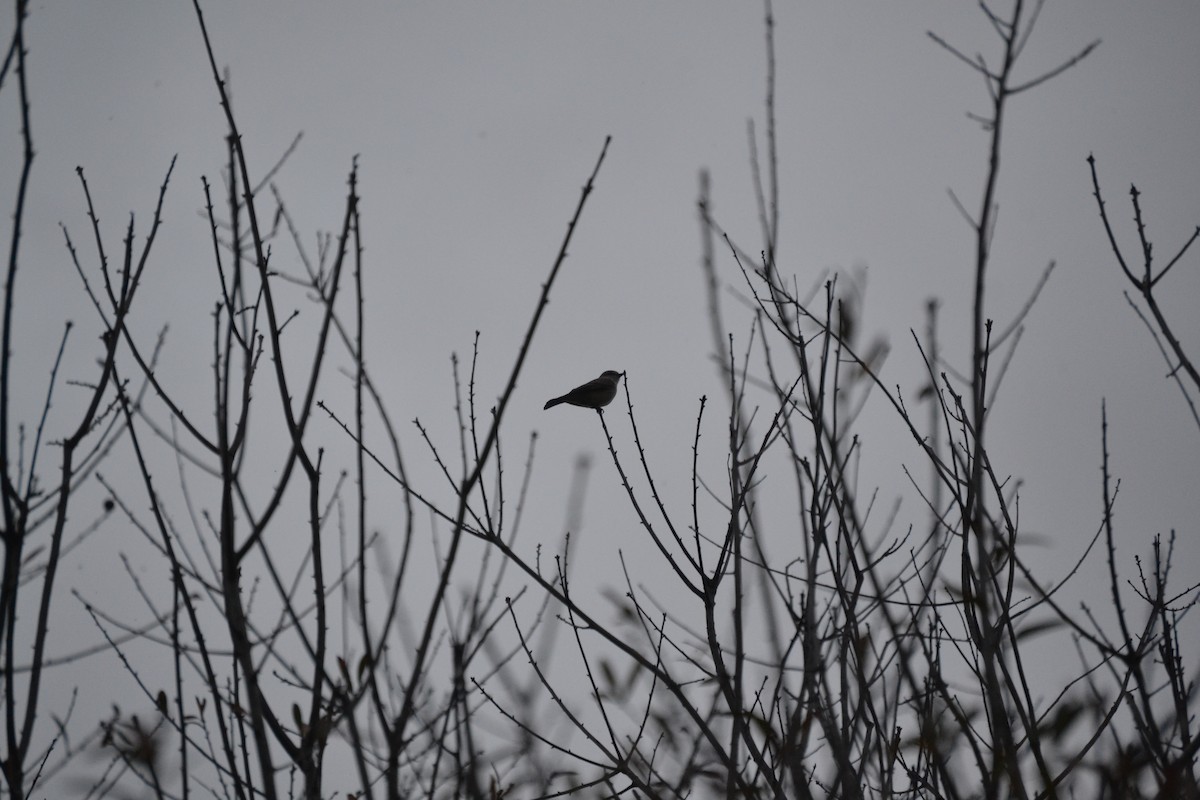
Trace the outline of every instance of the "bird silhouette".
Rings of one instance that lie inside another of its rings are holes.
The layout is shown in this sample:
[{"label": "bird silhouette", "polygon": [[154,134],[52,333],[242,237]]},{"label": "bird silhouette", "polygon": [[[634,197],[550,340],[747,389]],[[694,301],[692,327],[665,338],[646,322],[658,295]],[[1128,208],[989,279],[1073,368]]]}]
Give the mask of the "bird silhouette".
[{"label": "bird silhouette", "polygon": [[597,378],[581,385],[565,394],[547,401],[544,410],[563,403],[582,407],[598,409],[609,404],[615,397],[618,384],[624,373],[610,370],[604,372]]}]

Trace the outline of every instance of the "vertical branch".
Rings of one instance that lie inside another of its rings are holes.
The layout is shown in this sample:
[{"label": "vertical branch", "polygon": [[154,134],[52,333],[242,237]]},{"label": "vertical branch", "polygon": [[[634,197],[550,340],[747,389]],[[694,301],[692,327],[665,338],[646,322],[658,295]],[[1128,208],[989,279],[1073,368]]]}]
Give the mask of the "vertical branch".
[{"label": "vertical branch", "polygon": [[[12,466],[10,453],[9,428],[11,422],[10,391],[12,352],[13,313],[22,229],[26,200],[35,152],[33,148],[28,91],[24,23],[27,12],[27,0],[16,0],[14,6],[16,19],[11,48],[16,60],[16,73],[21,124],[22,162],[12,217],[13,221],[5,280],[2,328],[0,332],[0,429],[0,494],[4,518],[6,546],[11,538],[17,535],[17,517],[20,505],[19,490],[11,480]],[[10,736],[16,733],[10,723],[9,728]]]},{"label": "vertical branch", "polygon": [[[23,556],[25,512],[18,487],[12,478],[15,471],[10,452],[10,423],[13,415],[10,400],[13,316],[22,227],[24,221],[25,203],[34,158],[28,93],[24,25],[27,9],[27,0],[15,0],[15,26],[9,52],[16,58],[16,72],[21,123],[22,163],[12,217],[13,221],[4,286],[2,330],[0,334],[0,509],[3,513],[4,572],[0,589],[0,639],[3,643],[4,655],[3,667],[7,750],[2,762],[6,784],[13,799],[23,797],[25,780],[24,763],[29,744],[23,731],[18,739],[16,667],[14,662],[20,571]],[[36,697],[32,684],[26,696],[31,705]]]}]

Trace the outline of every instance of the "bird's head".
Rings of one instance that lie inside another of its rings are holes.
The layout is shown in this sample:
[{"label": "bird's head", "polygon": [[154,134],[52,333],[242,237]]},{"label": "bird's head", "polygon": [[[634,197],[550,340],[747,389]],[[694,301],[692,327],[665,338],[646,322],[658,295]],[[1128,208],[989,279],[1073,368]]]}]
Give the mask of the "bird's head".
[{"label": "bird's head", "polygon": [[609,370],[602,373],[601,377],[607,379],[611,380],[615,382],[619,380],[626,373],[612,370]]}]

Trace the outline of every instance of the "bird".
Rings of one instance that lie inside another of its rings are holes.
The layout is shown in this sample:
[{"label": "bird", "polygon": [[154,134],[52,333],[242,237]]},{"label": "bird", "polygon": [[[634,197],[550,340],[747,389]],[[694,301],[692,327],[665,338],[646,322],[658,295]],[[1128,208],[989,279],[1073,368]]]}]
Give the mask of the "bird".
[{"label": "bird", "polygon": [[612,370],[604,371],[598,378],[581,385],[561,396],[552,399],[546,402],[544,409],[548,409],[556,405],[564,403],[587,408],[598,409],[609,404],[616,395],[618,383],[624,373]]}]

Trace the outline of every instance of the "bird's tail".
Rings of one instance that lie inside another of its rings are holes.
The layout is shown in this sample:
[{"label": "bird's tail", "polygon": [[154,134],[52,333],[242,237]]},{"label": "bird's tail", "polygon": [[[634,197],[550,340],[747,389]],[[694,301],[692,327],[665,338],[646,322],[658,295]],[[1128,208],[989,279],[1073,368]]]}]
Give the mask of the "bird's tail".
[{"label": "bird's tail", "polygon": [[554,398],[546,402],[544,406],[544,410],[565,402],[566,402],[565,396],[559,396],[561,397]]}]

